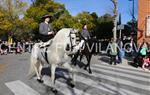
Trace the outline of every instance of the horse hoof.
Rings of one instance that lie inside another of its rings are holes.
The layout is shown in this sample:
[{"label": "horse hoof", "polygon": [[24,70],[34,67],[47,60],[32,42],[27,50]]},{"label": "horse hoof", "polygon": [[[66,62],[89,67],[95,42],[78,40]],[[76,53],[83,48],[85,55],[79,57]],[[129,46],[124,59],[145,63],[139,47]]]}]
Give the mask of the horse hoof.
[{"label": "horse hoof", "polygon": [[74,63],[74,67],[75,66],[78,64]]},{"label": "horse hoof", "polygon": [[89,74],[92,74],[92,71],[89,71]]},{"label": "horse hoof", "polygon": [[84,67],[84,70],[87,70],[87,67]]},{"label": "horse hoof", "polygon": [[41,83],[45,82],[41,79],[38,79],[36,80],[40,83]]},{"label": "horse hoof", "polygon": [[51,89],[53,93],[57,93],[57,90],[54,88]]},{"label": "horse hoof", "polygon": [[74,88],[76,86],[72,83],[67,84],[72,88]]},{"label": "horse hoof", "polygon": [[73,81],[72,80],[68,80],[70,81],[67,81],[68,86],[72,87],[73,89],[75,86],[75,85]]}]

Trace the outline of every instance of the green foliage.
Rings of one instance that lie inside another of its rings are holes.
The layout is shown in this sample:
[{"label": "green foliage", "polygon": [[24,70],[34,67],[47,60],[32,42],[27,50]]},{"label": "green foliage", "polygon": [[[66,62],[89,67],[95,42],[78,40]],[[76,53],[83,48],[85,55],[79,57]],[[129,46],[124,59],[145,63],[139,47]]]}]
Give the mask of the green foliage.
[{"label": "green foliage", "polygon": [[[5,33],[13,32],[13,36],[18,40],[26,40],[33,37],[36,39],[38,38],[39,24],[39,23],[43,22],[43,19],[40,18],[45,14],[49,14],[52,16],[51,19],[51,24],[54,31],[58,31],[63,28],[75,28],[80,30],[81,31],[84,24],[87,24],[88,28],[89,31],[95,36],[100,39],[105,38],[110,39],[113,35],[112,28],[113,30],[113,18],[110,14],[106,14],[102,16],[98,17],[96,13],[95,12],[91,13],[83,11],[84,12],[79,13],[75,16],[71,16],[70,14],[63,4],[58,3],[53,0],[32,0],[33,4],[26,10],[27,6],[26,3],[25,3],[20,0],[16,0],[16,2],[15,3],[11,2],[15,0],[2,0],[2,2],[0,2],[0,36]],[[25,16],[21,19],[19,19],[19,17],[22,13]]]},{"label": "green foliage", "polygon": [[13,31],[13,33],[18,30],[21,25],[20,26],[20,21],[19,16],[23,14],[25,12],[26,8],[26,3],[22,2],[22,0],[1,0],[0,5],[1,6],[0,9],[0,25],[1,23],[0,30],[0,34],[1,34],[0,36],[7,34],[12,34]]},{"label": "green foliage", "polygon": [[103,38],[110,39],[112,37],[113,33],[112,31],[113,27],[113,18],[110,14],[106,14],[104,15],[100,17],[99,16],[97,20],[98,24],[96,28],[96,33],[95,33],[97,37],[97,38],[102,39],[102,38],[105,39]]},{"label": "green foliage", "polygon": [[[78,22],[82,24],[82,25],[87,24],[88,28],[89,31],[90,29],[90,31],[94,30],[95,26],[96,27],[94,23],[94,19],[90,13],[88,12],[84,12],[77,14],[77,16],[75,18]],[[81,25],[80,28],[81,29],[82,29]]]},{"label": "green foliage", "polygon": [[[26,27],[30,27],[28,28],[30,32],[31,30],[33,34],[34,32],[35,37],[38,36],[38,31],[39,23],[43,22],[43,19],[40,18],[45,14],[49,14],[53,17],[51,17],[51,22],[53,22],[52,24],[52,28],[57,31],[62,28],[69,24],[67,20],[66,20],[65,16],[68,17],[69,15],[69,13],[65,8],[63,4],[57,3],[51,0],[35,0],[33,4],[31,5],[29,9],[28,8],[25,14],[25,17],[24,18],[27,23],[31,23],[26,25],[29,25]],[[66,24],[67,22],[68,24]]]},{"label": "green foliage", "polygon": [[[52,15],[51,22],[52,22],[51,26],[52,25],[53,30],[58,31],[63,28],[76,28],[82,30],[83,25],[86,24],[88,25],[88,29],[91,33],[91,30],[93,34],[97,36],[97,38],[102,38],[107,37],[107,38],[111,36],[113,24],[112,23],[112,16],[108,14],[105,15],[101,17],[98,17],[96,13],[94,12],[90,14],[89,12],[83,12],[79,13],[75,16],[74,17],[70,15],[68,11],[66,10],[64,5],[59,3],[57,3],[51,0],[33,0],[33,4],[30,7],[26,12],[24,19],[26,19],[25,21],[31,24],[26,24],[31,26],[28,26],[28,29],[32,30],[36,34],[37,34],[38,30],[38,25],[41,21],[42,22],[41,18],[44,14],[48,13],[48,14]],[[36,36],[38,35],[34,35]],[[106,25],[108,26],[105,26]]]},{"label": "green foliage", "polygon": [[74,18],[70,15],[69,14],[68,12],[64,12],[64,13],[60,15],[59,19],[55,20],[52,24],[53,29],[56,31],[57,31],[65,27],[65,28],[69,28],[73,27],[73,26],[75,22]]},{"label": "green foliage", "polygon": [[6,33],[6,32],[11,31],[13,24],[7,19],[6,14],[4,10],[3,11],[1,7],[0,9],[0,36],[1,36]]}]

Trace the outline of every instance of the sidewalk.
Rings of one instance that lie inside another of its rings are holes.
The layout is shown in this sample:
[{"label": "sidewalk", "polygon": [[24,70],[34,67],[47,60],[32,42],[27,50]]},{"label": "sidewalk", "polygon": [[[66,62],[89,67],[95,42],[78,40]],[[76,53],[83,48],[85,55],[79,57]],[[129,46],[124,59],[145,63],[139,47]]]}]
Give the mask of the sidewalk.
[{"label": "sidewalk", "polygon": [[[148,71],[144,71],[141,67],[137,67],[137,68],[129,64],[132,62],[132,59],[131,59],[127,57],[126,57],[122,59],[122,63],[121,64],[113,65],[111,66],[117,66],[121,67],[126,68],[137,70],[146,72],[150,72],[150,70]],[[109,62],[110,58],[106,55],[95,55],[97,56],[93,56],[92,59],[93,60],[98,60],[98,63],[109,65]]]}]

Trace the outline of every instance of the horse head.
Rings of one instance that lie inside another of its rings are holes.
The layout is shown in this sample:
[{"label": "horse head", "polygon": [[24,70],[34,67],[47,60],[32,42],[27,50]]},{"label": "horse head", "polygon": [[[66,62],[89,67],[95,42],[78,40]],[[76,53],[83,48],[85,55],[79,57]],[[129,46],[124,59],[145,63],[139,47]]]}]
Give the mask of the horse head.
[{"label": "horse head", "polygon": [[66,51],[69,51],[71,55],[72,52],[73,53],[75,48],[74,48],[76,45],[76,32],[77,34],[79,30],[77,29],[71,29],[68,37],[69,37],[70,41],[68,43],[66,47]]},{"label": "horse head", "polygon": [[64,28],[60,30],[59,30],[55,36],[53,40],[53,44],[49,47],[51,47],[51,51],[53,46],[53,49],[58,51],[61,52],[67,52],[65,51],[70,52],[74,49],[74,46],[76,46],[76,33],[79,31],[76,29],[68,28]]}]

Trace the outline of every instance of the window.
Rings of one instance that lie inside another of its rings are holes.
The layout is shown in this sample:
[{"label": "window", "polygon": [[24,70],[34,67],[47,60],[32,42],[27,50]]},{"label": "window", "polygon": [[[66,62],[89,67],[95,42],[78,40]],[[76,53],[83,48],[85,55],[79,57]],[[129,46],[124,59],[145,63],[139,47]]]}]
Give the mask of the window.
[{"label": "window", "polygon": [[150,16],[147,16],[146,21],[146,36],[150,36]]}]

